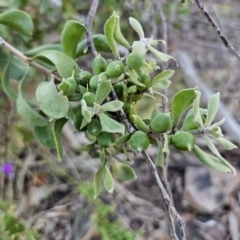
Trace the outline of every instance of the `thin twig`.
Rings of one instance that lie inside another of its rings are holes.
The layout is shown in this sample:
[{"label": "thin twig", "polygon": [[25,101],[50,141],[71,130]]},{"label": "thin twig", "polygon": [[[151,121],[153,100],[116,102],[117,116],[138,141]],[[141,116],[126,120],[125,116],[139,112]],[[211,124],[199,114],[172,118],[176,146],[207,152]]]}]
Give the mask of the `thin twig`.
[{"label": "thin twig", "polygon": [[[171,224],[174,223],[174,219],[172,217],[174,216],[176,219],[179,226],[182,238],[182,240],[186,240],[186,236],[184,228],[184,222],[181,217],[178,213],[173,204],[162,182],[157,172],[157,169],[155,165],[147,153],[148,152],[143,151],[142,154],[144,158],[145,158],[153,176],[155,180],[163,198],[164,203],[167,210],[169,214],[169,219],[170,217]],[[174,231],[174,235],[175,239],[178,239],[175,232]]]},{"label": "thin twig", "polygon": [[87,44],[85,49],[83,50],[87,52],[87,51],[90,47],[90,50],[94,57],[96,57],[98,54],[95,47],[93,42],[91,28],[92,30],[92,23],[96,13],[98,6],[99,0],[93,0],[91,6],[90,10],[85,22],[85,25],[87,29],[86,37],[87,39]]},{"label": "thin twig", "polygon": [[5,47],[8,51],[19,58],[23,61],[35,68],[47,75],[50,76],[54,75],[54,78],[60,81],[61,81],[61,78],[58,76],[52,73],[53,72],[44,67],[34,61],[30,59],[22,53],[7,42],[2,38],[0,36],[0,46],[1,46]]},{"label": "thin twig", "polygon": [[225,37],[220,29],[214,21],[213,19],[201,1],[202,0],[195,0],[196,3],[199,8],[203,13],[211,25],[218,35],[220,39],[223,43],[225,47],[227,47],[240,61],[240,53],[231,45],[226,37]]}]

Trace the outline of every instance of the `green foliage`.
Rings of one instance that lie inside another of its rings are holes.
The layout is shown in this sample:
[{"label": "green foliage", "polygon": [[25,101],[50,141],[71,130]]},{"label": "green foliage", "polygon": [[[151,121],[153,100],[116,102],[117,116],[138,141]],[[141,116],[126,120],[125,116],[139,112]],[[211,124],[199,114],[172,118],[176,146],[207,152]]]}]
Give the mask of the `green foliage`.
[{"label": "green foliage", "polygon": [[[94,207],[94,211],[92,215],[92,219],[95,224],[102,239],[109,239],[124,240],[133,240],[138,238],[136,237],[143,234],[140,232],[135,232],[125,228],[120,225],[122,225],[121,223],[116,217],[112,218],[113,215],[116,211],[115,207],[105,204],[101,201],[97,199],[93,203]],[[85,196],[86,196],[89,202],[93,201],[93,187],[91,183],[89,182],[84,182],[80,184],[79,188],[79,192]]]},{"label": "green foliage", "polygon": [[38,238],[36,231],[32,230],[26,228],[25,224],[23,223],[18,219],[14,216],[14,206],[9,205],[9,203],[5,202],[0,202],[0,240],[37,240]]},{"label": "green foliage", "polygon": [[[114,192],[114,177],[124,181],[134,180],[136,176],[134,170],[127,164],[116,160],[113,155],[117,152],[125,153],[128,159],[128,152],[139,152],[147,150],[151,144],[158,145],[158,152],[155,164],[164,168],[164,156],[170,154],[171,144],[176,150],[185,151],[191,151],[207,166],[216,170],[235,173],[235,169],[221,156],[216,147],[216,143],[227,149],[234,149],[235,145],[223,138],[221,126],[225,120],[214,123],[215,117],[220,106],[220,94],[216,93],[209,100],[207,109],[200,108],[201,94],[197,87],[181,90],[170,100],[171,110],[169,114],[159,112],[157,107],[154,108],[149,119],[143,119],[136,111],[137,103],[146,96],[156,99],[156,94],[168,100],[159,90],[169,88],[174,71],[169,69],[161,71],[155,59],[166,62],[175,58],[156,50],[157,41],[151,38],[147,38],[140,23],[135,18],[129,17],[129,24],[139,36],[131,45],[121,31],[119,16],[114,12],[104,24],[104,35],[100,34],[93,35],[93,42],[97,51],[111,53],[113,59],[106,59],[99,53],[91,62],[92,70],[80,69],[78,64],[81,56],[90,52],[86,47],[86,39],[81,41],[86,29],[83,24],[73,20],[66,21],[61,36],[61,45],[45,45],[30,50],[26,53],[51,71],[55,71],[51,78],[39,84],[36,90],[37,103],[28,101],[24,95],[24,86],[27,78],[28,70],[17,68],[16,60],[11,62],[9,56],[3,51],[4,60],[0,67],[4,69],[2,80],[2,84],[5,91],[12,99],[17,101],[17,106],[19,114],[34,127],[34,134],[37,140],[46,147],[56,147],[59,159],[63,158],[63,150],[61,142],[62,130],[67,121],[71,120],[76,130],[84,132],[91,143],[81,148],[82,151],[88,151],[93,148],[99,148],[102,165],[95,175],[94,180],[94,188],[95,198],[100,194],[103,185],[108,192]],[[22,26],[24,22],[30,26],[29,16],[21,12],[0,14],[0,22],[16,29],[23,34],[27,34],[26,27]],[[10,73],[14,68],[20,75],[24,75],[19,85],[19,92],[15,91],[10,83],[13,77]],[[202,135],[212,155],[206,153],[195,144],[196,135]],[[119,56],[118,43],[129,51],[124,56]],[[11,22],[11,14],[16,15],[20,18],[19,22]],[[58,83],[54,78],[58,75],[62,80]]]}]

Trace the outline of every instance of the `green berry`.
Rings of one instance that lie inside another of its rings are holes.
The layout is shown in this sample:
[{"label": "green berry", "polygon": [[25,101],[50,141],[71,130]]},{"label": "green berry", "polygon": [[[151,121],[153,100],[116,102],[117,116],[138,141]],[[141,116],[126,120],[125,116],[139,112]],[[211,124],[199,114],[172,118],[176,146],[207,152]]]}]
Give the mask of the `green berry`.
[{"label": "green berry", "polygon": [[130,138],[130,146],[136,151],[141,152],[139,151],[144,151],[149,147],[150,141],[150,140],[147,134],[141,131],[136,131],[135,134],[134,132]]},{"label": "green berry", "polygon": [[97,119],[92,119],[92,120],[87,126],[87,130],[91,135],[96,137],[97,136],[101,133],[102,127],[100,121]]},{"label": "green berry", "polygon": [[66,79],[61,80],[63,81],[58,85],[58,90],[63,92],[63,94],[67,96],[71,96],[76,92],[77,88],[77,83],[74,77],[70,77]]},{"label": "green berry", "polygon": [[92,74],[90,72],[86,71],[81,71],[77,76],[77,80],[78,84],[79,84],[85,87],[87,86],[87,84],[92,77]]},{"label": "green berry", "polygon": [[135,69],[135,70],[139,69],[143,66],[144,62],[143,58],[139,56],[132,53],[128,55],[126,59],[126,65],[131,69]]},{"label": "green berry", "polygon": [[94,106],[95,98],[95,94],[91,92],[86,92],[88,93],[84,93],[82,97],[82,100],[83,98],[86,102],[87,106],[92,107]]},{"label": "green berry", "polygon": [[96,57],[95,57],[92,63],[92,69],[94,74],[96,75],[101,73],[105,71],[107,66],[107,63],[105,59],[99,55]]},{"label": "green berry", "polygon": [[190,151],[194,148],[195,144],[195,137],[191,133],[183,131],[179,131],[175,133],[172,138],[172,143],[175,148],[182,151]]},{"label": "green berry", "polygon": [[115,60],[117,61],[113,61],[109,63],[106,70],[106,74],[107,74],[109,78],[115,78],[121,76],[124,71],[125,68],[123,63],[121,61]]},{"label": "green berry", "polygon": [[164,113],[160,113],[156,115],[151,121],[150,125],[152,130],[157,133],[164,133],[171,129],[172,124],[171,123],[171,119],[169,115],[169,114]]},{"label": "green berry", "polygon": [[94,76],[90,79],[89,84],[91,91],[96,92],[98,85],[99,75],[96,75]]},{"label": "green berry", "polygon": [[104,148],[107,148],[111,146],[114,141],[114,134],[112,133],[105,132],[101,132],[97,137],[97,141],[99,145],[100,146]]}]

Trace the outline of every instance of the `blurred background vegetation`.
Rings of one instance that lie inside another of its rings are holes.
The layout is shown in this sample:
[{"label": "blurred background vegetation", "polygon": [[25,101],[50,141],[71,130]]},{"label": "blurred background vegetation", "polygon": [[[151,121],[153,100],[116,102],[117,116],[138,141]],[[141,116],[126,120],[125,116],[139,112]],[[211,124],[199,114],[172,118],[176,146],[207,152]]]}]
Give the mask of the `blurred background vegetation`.
[{"label": "blurred background vegetation", "polygon": [[[168,220],[161,197],[147,166],[141,156],[130,156],[135,159],[134,166],[138,179],[131,183],[116,182],[116,189],[113,195],[103,193],[97,201],[92,201],[93,192],[91,183],[93,175],[100,164],[96,150],[81,153],[80,148],[87,142],[83,133],[74,131],[70,124],[64,128],[63,139],[65,153],[63,162],[58,162],[55,150],[42,147],[34,138],[31,127],[22,120],[17,113],[15,104],[5,94],[0,87],[0,160],[2,164],[13,160],[15,169],[15,176],[11,179],[0,172],[1,201],[0,206],[0,240],[19,239],[27,239],[98,240],[170,239]],[[168,67],[176,71],[167,95],[171,104],[171,98],[177,91],[187,87],[199,86],[202,93],[202,104],[205,105],[211,93],[220,91],[223,104],[219,116],[227,118],[223,133],[239,147],[240,141],[239,111],[240,93],[240,62],[226,49],[193,1],[182,3],[178,0],[162,0],[160,6],[167,17],[168,53],[178,60],[178,66],[170,60]],[[172,152],[169,161],[169,180],[176,206],[186,223],[188,239],[240,240],[240,172],[240,151],[237,149],[225,152],[220,150],[221,154],[236,167],[238,173],[235,177],[207,169],[199,164],[191,153],[183,154]],[[23,53],[42,45],[60,43],[61,31],[66,20],[74,19],[84,23],[91,5],[91,1],[44,0],[40,1],[20,0],[0,0],[0,13],[14,9],[26,11],[32,17],[34,24],[34,32],[31,40],[10,29],[0,25],[0,36]],[[129,27],[128,18],[133,16],[141,22],[147,36],[162,40],[163,36],[162,20],[157,9],[150,0],[101,0],[93,25],[93,33],[103,33],[103,25],[114,10],[121,16],[121,26],[125,37],[131,42],[137,39],[136,33]],[[240,3],[236,0],[209,0],[204,3],[231,43],[238,49],[240,45],[239,31]],[[27,87],[27,94],[33,98],[37,86],[46,77],[32,68]],[[145,98],[137,107],[139,114],[147,118],[154,103],[153,99]],[[78,59],[80,68],[90,71],[92,56],[88,55]],[[14,58],[14,65],[19,69],[11,72],[13,79],[20,80],[22,63]],[[6,61],[6,52],[0,47],[0,61]],[[156,157],[156,150],[153,146],[149,152],[152,157]],[[206,148],[204,141],[199,137],[198,144]],[[162,49],[161,42],[157,48]],[[125,49],[119,49],[123,54]]]}]

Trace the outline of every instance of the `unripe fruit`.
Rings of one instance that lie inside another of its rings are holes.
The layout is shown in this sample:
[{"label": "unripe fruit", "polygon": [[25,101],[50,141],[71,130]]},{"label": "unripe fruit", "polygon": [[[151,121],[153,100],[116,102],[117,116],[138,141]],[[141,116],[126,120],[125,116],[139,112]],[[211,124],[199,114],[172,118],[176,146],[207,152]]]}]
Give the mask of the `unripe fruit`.
[{"label": "unripe fruit", "polygon": [[143,66],[144,62],[143,58],[139,56],[132,53],[128,55],[126,59],[126,65],[131,69],[136,69],[134,70],[141,68]]},{"label": "unripe fruit", "polygon": [[117,61],[113,61],[109,63],[106,70],[106,74],[107,74],[109,78],[115,78],[121,76],[121,75],[124,71],[125,68],[123,63],[121,61],[115,60]]},{"label": "unripe fruit", "polygon": [[112,133],[105,132],[101,132],[97,137],[97,141],[99,145],[100,146],[104,148],[107,148],[111,146],[111,145],[114,141],[114,134]]},{"label": "unripe fruit", "polygon": [[150,125],[152,130],[157,133],[164,133],[171,129],[172,124],[171,123],[171,119],[169,115],[169,114],[164,113],[160,113],[156,115],[151,121]]},{"label": "unripe fruit", "polygon": [[63,94],[67,96],[71,96],[76,92],[77,88],[77,83],[74,77],[69,77],[71,78],[63,79],[62,81],[58,86],[58,90],[63,92]]},{"label": "unripe fruit", "polygon": [[92,77],[92,74],[90,72],[86,71],[82,71],[78,74],[77,79],[78,84],[79,84],[85,87],[87,86],[87,84]]},{"label": "unripe fruit", "polygon": [[179,131],[175,133],[172,138],[172,143],[175,148],[179,150],[186,151],[190,151],[194,148],[195,144],[195,137],[191,133],[183,131]]},{"label": "unripe fruit", "polygon": [[92,119],[92,120],[87,126],[87,130],[91,135],[96,137],[97,136],[101,133],[102,127],[100,121],[97,119]]},{"label": "unripe fruit", "polygon": [[86,102],[87,106],[92,107],[94,106],[95,98],[95,94],[91,92],[86,92],[88,93],[84,93],[82,97],[82,100],[83,98]]},{"label": "unripe fruit", "polygon": [[90,89],[94,92],[96,92],[98,85],[99,76],[97,75],[96,75],[92,77],[89,82]]},{"label": "unripe fruit", "polygon": [[130,138],[130,142],[129,142],[131,147],[136,151],[141,152],[139,151],[144,151],[149,147],[150,141],[150,140],[147,134],[141,131],[136,131],[135,134],[134,132]]},{"label": "unripe fruit", "polygon": [[95,75],[100,74],[100,73],[105,71],[107,66],[107,63],[105,59],[99,55],[96,57],[95,57],[92,63],[92,68],[93,72]]},{"label": "unripe fruit", "polygon": [[114,89],[116,94],[119,99],[122,99],[123,95],[123,83],[121,82],[117,82],[119,83],[115,83],[113,86]]}]

